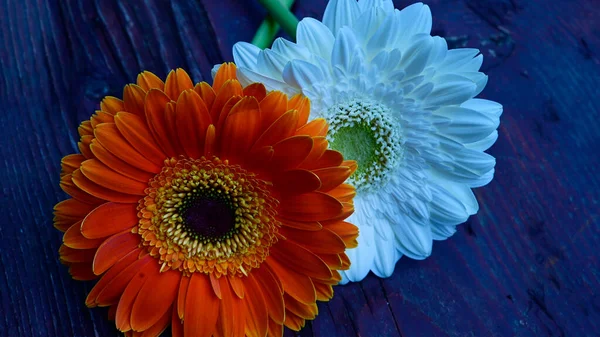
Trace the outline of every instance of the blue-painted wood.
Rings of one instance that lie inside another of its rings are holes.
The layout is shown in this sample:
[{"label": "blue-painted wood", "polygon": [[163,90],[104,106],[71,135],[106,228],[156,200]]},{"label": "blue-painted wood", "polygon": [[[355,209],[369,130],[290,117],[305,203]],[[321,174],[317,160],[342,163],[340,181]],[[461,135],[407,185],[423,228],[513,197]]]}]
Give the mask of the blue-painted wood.
[{"label": "blue-painted wood", "polygon": [[[435,34],[445,36],[453,47],[479,47],[485,56],[484,68],[490,80],[482,96],[505,104],[498,143],[489,151],[497,158],[496,180],[475,192],[482,208],[450,240],[435,243],[432,256],[424,261],[400,260],[392,277],[383,281],[370,274],[363,282],[339,287],[331,303],[319,305],[320,315],[299,333],[286,332],[286,336],[600,336],[599,248],[600,244],[598,176],[600,139],[600,3],[596,0],[431,0]],[[104,95],[121,96],[123,87],[145,68],[163,77],[174,67],[185,67],[196,81],[209,80],[211,65],[231,59],[231,46],[238,40],[249,41],[266,12],[255,1],[213,0],[28,0],[20,1],[4,0],[0,6],[0,164],[1,198],[0,253],[0,336],[119,336],[103,309],[87,309],[83,302],[93,283],[73,281],[57,257],[62,235],[52,227],[52,206],[66,197],[58,187],[60,157],[76,151],[77,124],[91,115]],[[299,16],[321,17],[326,0],[299,1],[292,9]],[[410,3],[396,0],[397,8]]]}]

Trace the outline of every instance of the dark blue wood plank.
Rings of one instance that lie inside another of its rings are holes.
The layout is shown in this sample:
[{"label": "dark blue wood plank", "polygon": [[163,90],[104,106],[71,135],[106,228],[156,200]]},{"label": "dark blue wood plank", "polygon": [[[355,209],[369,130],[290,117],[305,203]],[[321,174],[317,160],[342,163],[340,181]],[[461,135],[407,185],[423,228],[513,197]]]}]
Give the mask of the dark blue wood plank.
[{"label": "dark blue wood plank", "polygon": [[[320,315],[297,334],[286,330],[286,336],[600,336],[599,253],[600,240],[599,201],[600,96],[600,3],[594,0],[554,1],[503,0],[456,1],[428,0],[434,16],[434,33],[446,37],[452,47],[479,47],[485,57],[484,68],[491,79],[482,96],[505,104],[498,143],[489,151],[497,158],[497,176],[490,185],[475,191],[482,209],[449,240],[435,243],[431,258],[424,261],[400,260],[392,277],[383,281],[370,274],[362,283],[337,287],[333,301],[319,305]],[[171,68],[185,67],[196,81],[209,80],[211,65],[231,59],[231,47],[237,40],[249,41],[266,13],[256,1],[160,0],[88,0],[66,1],[30,0],[19,2],[4,0],[0,6],[0,98],[1,182],[2,221],[0,228],[0,297],[1,306],[0,336],[119,336],[105,309],[86,309],[84,300],[93,283],[73,281],[57,258],[62,235],[52,227],[52,206],[66,196],[58,188],[59,158],[76,150],[78,123],[91,115],[104,95],[121,96],[123,88],[142,70],[150,70],[164,77]],[[300,1],[292,8],[298,16],[321,17],[327,1]],[[411,1],[396,1],[396,7],[402,8]]]}]

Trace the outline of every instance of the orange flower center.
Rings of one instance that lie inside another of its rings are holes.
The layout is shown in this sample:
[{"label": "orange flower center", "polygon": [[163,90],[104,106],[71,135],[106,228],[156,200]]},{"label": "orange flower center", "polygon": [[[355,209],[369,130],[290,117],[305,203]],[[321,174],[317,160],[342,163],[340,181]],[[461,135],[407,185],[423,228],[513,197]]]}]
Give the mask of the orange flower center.
[{"label": "orange flower center", "polygon": [[177,158],[167,159],[161,172],[151,179],[145,197],[139,203],[140,219],[137,231],[142,236],[152,255],[160,259],[162,263],[162,270],[177,269],[187,274],[195,272],[213,273],[217,276],[242,274],[246,275],[250,269],[258,267],[268,255],[269,249],[277,240],[276,234],[280,223],[275,219],[277,202],[269,193],[269,184],[238,165],[230,165],[227,160],[223,161],[216,157],[209,159],[203,157],[199,159]]}]

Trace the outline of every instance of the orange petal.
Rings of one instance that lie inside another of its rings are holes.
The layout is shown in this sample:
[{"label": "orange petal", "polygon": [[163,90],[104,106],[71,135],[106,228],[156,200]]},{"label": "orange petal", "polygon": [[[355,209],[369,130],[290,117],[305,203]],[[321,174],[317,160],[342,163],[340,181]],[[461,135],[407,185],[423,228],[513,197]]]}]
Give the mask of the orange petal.
[{"label": "orange petal", "polygon": [[305,320],[294,314],[288,310],[286,310],[286,318],[284,324],[285,326],[294,331],[300,331],[305,324]]},{"label": "orange petal", "polygon": [[336,199],[324,193],[318,192],[311,192],[300,195],[288,196],[282,197],[281,206],[281,211],[280,216],[287,219],[303,221],[317,221],[329,219],[339,215],[343,209],[343,205]]},{"label": "orange petal", "polygon": [[107,150],[101,145],[97,139],[94,139],[90,145],[90,148],[96,159],[103,163],[110,168],[115,171],[127,177],[140,182],[146,183],[155,175],[153,174],[142,170],[125,162],[114,155]]},{"label": "orange petal", "polygon": [[103,273],[111,267],[118,261],[132,251],[137,249],[141,238],[138,234],[131,233],[130,231],[126,231],[116,234],[107,239],[98,249],[95,255],[93,263],[93,269],[95,274],[99,275]]},{"label": "orange petal", "polygon": [[293,109],[297,110],[299,114],[299,118],[297,122],[296,129],[297,129],[306,124],[308,120],[310,112],[310,100],[304,95],[299,93],[293,96],[288,103],[288,109]]},{"label": "orange petal", "polygon": [[216,130],[215,126],[212,124],[207,128],[206,135],[204,145],[204,156],[209,157],[213,154],[215,150],[216,140]]},{"label": "orange petal", "polygon": [[343,253],[346,248],[344,241],[336,234],[326,228],[317,232],[307,232],[302,230],[286,227],[281,229],[281,234],[289,240],[306,248],[310,251],[315,253],[332,254],[336,254]]},{"label": "orange petal", "polygon": [[78,249],[89,249],[98,247],[105,240],[101,239],[88,239],[84,237],[81,233],[80,229],[81,221],[79,221],[69,228],[65,233],[63,237],[63,241],[65,245],[71,248]]},{"label": "orange petal", "polygon": [[139,86],[134,84],[129,84],[125,86],[123,94],[124,110],[125,111],[136,115],[144,118],[144,104],[146,93],[146,91]]},{"label": "orange petal", "polygon": [[243,88],[243,95],[246,96],[252,96],[256,98],[259,102],[263,100],[266,96],[267,95],[265,86],[261,83],[253,83]]},{"label": "orange petal", "polygon": [[[101,280],[101,281],[106,277],[111,276],[102,285],[102,287],[97,290],[95,298],[89,296],[86,303],[88,306],[101,306],[114,305],[118,304],[119,300],[127,286],[133,278],[147,264],[156,262],[156,260],[148,254],[138,260],[139,251],[135,250],[122,259],[109,270]],[[116,273],[112,273],[113,269],[117,269]],[[130,258],[135,259],[130,262]],[[93,303],[91,305],[87,302]]]},{"label": "orange petal", "polygon": [[322,301],[326,301],[330,300],[333,296],[334,293],[331,285],[326,284],[318,282],[313,282],[314,284],[317,296],[317,300]]},{"label": "orange petal", "polygon": [[314,161],[310,164],[306,165],[302,165],[303,168],[312,169],[317,169],[331,167],[340,166],[343,161],[343,157],[341,153],[337,151],[331,150],[326,150],[321,157]]},{"label": "orange petal", "polygon": [[347,184],[342,184],[331,190],[327,192],[327,193],[332,196],[339,200],[341,202],[349,202],[353,199],[356,194],[356,190],[355,190],[354,186]]},{"label": "orange petal", "polygon": [[101,101],[100,106],[101,110],[111,115],[115,115],[116,113],[120,111],[124,111],[125,107],[124,108],[124,103],[122,100],[112,96],[107,96]]},{"label": "orange petal", "polygon": [[273,176],[272,181],[274,188],[281,193],[290,195],[299,194],[315,191],[321,187],[321,182],[318,176],[312,172],[307,170],[290,170]]},{"label": "orange petal", "polygon": [[151,89],[155,89],[164,90],[164,83],[161,79],[151,72],[145,71],[137,75],[137,85],[141,87],[143,90],[148,91]]},{"label": "orange petal", "polygon": [[165,331],[172,318],[172,311],[173,313],[172,307],[169,307],[167,311],[149,328],[141,333],[139,337],[151,337],[160,336],[163,331]]},{"label": "orange petal", "polygon": [[165,108],[165,127],[168,132],[168,137],[175,153],[178,155],[185,155],[185,151],[180,143],[178,134],[179,132],[177,128],[176,103],[174,102],[168,102]]},{"label": "orange petal", "polygon": [[103,200],[116,202],[127,203],[134,203],[139,201],[139,196],[132,195],[119,192],[101,186],[93,182],[83,175],[80,170],[75,170],[72,175],[73,183],[82,190],[94,196]]},{"label": "orange petal", "polygon": [[[89,307],[94,307],[98,304],[105,305],[116,303],[119,296],[129,280],[137,271],[140,268],[133,265],[135,264],[139,264],[138,259],[138,251],[132,251],[120,260],[105,274],[104,274],[92,289],[86,299],[86,305]],[[108,296],[110,291],[108,291],[102,296],[98,296],[103,293],[107,286],[111,284],[117,277],[124,278],[119,274],[129,268],[133,268],[130,277],[125,281],[121,282],[122,286],[121,290],[117,289],[113,289],[112,296]],[[151,256],[147,255],[149,257],[145,259],[146,263]],[[97,300],[101,298],[103,300]]]},{"label": "orange petal", "polygon": [[54,213],[57,218],[62,218],[70,220],[74,220],[73,223],[85,217],[89,212],[95,208],[95,206],[82,202],[76,199],[68,199],[62,201],[58,203],[54,206]]},{"label": "orange petal", "polygon": [[[62,177],[60,181],[60,186],[62,190],[72,197],[82,202],[89,204],[96,205],[104,202],[103,200],[95,197],[84,191],[80,188],[74,184],[72,174],[69,174]],[[76,171],[79,172],[79,170]]]},{"label": "orange petal", "polygon": [[[281,264],[287,266],[297,272],[318,279],[330,279],[332,276],[330,269],[320,258],[307,249],[296,243],[290,237],[286,237],[289,239],[280,244],[276,244],[271,247],[271,256]],[[321,232],[303,232],[308,241]],[[341,246],[346,248],[340,238]]]},{"label": "orange petal", "polygon": [[69,266],[69,273],[73,279],[83,281],[95,280],[98,276],[93,273],[90,263],[74,263]]},{"label": "orange petal", "polygon": [[210,273],[209,276],[211,285],[214,292],[216,296],[220,299],[222,299],[221,286],[221,284],[219,278],[212,273]]},{"label": "orange petal", "polygon": [[59,254],[61,262],[66,263],[88,263],[93,261],[96,249],[76,249],[70,248],[63,244],[59,249]]},{"label": "orange petal", "polygon": [[132,145],[135,150],[150,161],[157,165],[161,165],[167,156],[159,147],[155,141],[144,119],[145,115],[141,117],[125,112],[119,112],[115,117],[115,123],[122,136]]},{"label": "orange petal", "polygon": [[200,82],[202,83],[198,83],[194,88],[194,91],[200,96],[209,110],[210,112],[214,101],[216,97],[215,91],[213,89],[209,84],[205,82]]},{"label": "orange petal", "polygon": [[343,221],[339,221],[331,224],[327,224],[326,229],[334,233],[342,239],[345,243],[347,248],[354,248],[358,244],[356,240],[359,234],[358,227],[348,222]]},{"label": "orange petal", "polygon": [[190,281],[190,277],[188,276],[183,276],[181,279],[178,292],[177,301],[177,311],[179,319],[183,319],[184,318],[185,306],[185,301]]},{"label": "orange petal", "polygon": [[[320,259],[328,265],[330,269],[334,270],[341,269],[343,264],[342,265],[342,260],[339,255],[340,254],[323,254],[315,253]],[[316,282],[315,285],[316,287]]]},{"label": "orange petal", "polygon": [[200,96],[194,90],[186,90],[180,95],[176,105],[176,125],[180,142],[184,150],[190,158],[200,158],[203,153],[206,130],[212,122],[208,110]]},{"label": "orange petal", "polygon": [[314,170],[312,172],[317,175],[322,183],[322,185],[319,190],[323,192],[327,192],[340,185],[351,175],[353,171],[349,167],[345,166],[338,166],[336,167],[332,167]]},{"label": "orange petal", "polygon": [[321,224],[317,221],[295,221],[287,219],[280,219],[280,222],[281,220],[283,226],[294,228],[306,231],[317,231],[322,229],[323,228]]},{"label": "orange petal", "polygon": [[244,284],[241,278],[236,276],[228,276],[229,282],[236,296],[242,299],[245,295]]},{"label": "orange petal", "polygon": [[165,85],[165,92],[172,100],[176,101],[181,93],[186,90],[194,87],[193,83],[188,74],[182,69],[178,68],[168,74]]},{"label": "orange petal", "polygon": [[134,331],[143,331],[148,329],[160,320],[166,313],[171,314],[170,310],[176,298],[181,277],[181,271],[169,270],[162,273],[153,274],[141,288],[131,310],[131,326]]},{"label": "orange petal", "polygon": [[290,110],[288,107],[288,100],[287,95],[279,91],[272,91],[262,100],[260,102],[260,108],[263,116],[262,125],[263,129],[267,128],[274,122],[278,119],[285,113]]},{"label": "orange petal", "polygon": [[244,336],[245,330],[245,313],[242,299],[241,299],[234,295],[231,288],[227,277],[220,277],[221,286],[221,290],[223,297],[220,302],[219,311],[219,317],[217,321],[217,330],[221,336]]},{"label": "orange petal", "polygon": [[[254,144],[252,149],[256,149],[265,146],[271,146],[283,140],[284,139],[292,137],[294,135],[295,127],[298,117],[298,112],[295,110],[290,110],[282,115],[269,126],[262,134]],[[263,127],[261,130],[265,128]],[[262,109],[261,112],[262,115]]]},{"label": "orange petal", "polygon": [[328,125],[325,119],[321,118],[317,118],[302,126],[296,131],[296,135],[322,136],[326,136],[328,128]]},{"label": "orange petal", "polygon": [[267,337],[282,337],[283,335],[283,322],[281,323],[277,323],[272,320],[269,320],[268,331]]},{"label": "orange petal", "polygon": [[253,97],[244,97],[233,106],[226,118],[222,129],[220,138],[221,142],[221,155],[225,158],[233,158],[245,155],[256,140],[260,134],[260,126],[261,116],[257,100]]},{"label": "orange petal", "polygon": [[97,126],[95,130],[95,135],[99,142],[110,152],[117,157],[135,167],[148,172],[155,173],[159,173],[163,165],[156,164],[144,157],[131,146],[123,137],[115,124],[105,123]]},{"label": "orange petal", "polygon": [[215,75],[212,87],[213,87],[215,91],[219,91],[219,90],[223,85],[226,81],[231,80],[237,79],[236,74],[236,67],[234,63],[229,62],[221,64]]},{"label": "orange petal", "polygon": [[298,273],[288,268],[269,256],[266,261],[269,267],[282,283],[284,291],[299,301],[308,304],[316,302],[316,295],[314,287],[311,280],[308,276]]},{"label": "orange petal", "polygon": [[91,143],[94,138],[92,135],[84,135],[83,137],[82,135],[80,142],[78,142],[78,147],[80,151],[84,156],[86,158],[93,158],[93,155],[89,148],[89,147]]},{"label": "orange petal", "polygon": [[81,137],[92,134],[92,127],[90,119],[85,121],[81,122],[78,128],[78,133]]},{"label": "orange petal", "polygon": [[341,213],[337,216],[330,219],[320,221],[323,226],[325,228],[331,224],[344,220],[348,217],[354,212],[354,208],[352,203],[350,202],[342,202],[342,204],[343,208]]},{"label": "orange petal", "polygon": [[184,337],[184,330],[182,322],[177,313],[177,309],[174,307],[171,318],[171,333],[172,337]]},{"label": "orange petal", "polygon": [[220,308],[220,302],[213,292],[209,279],[205,274],[193,273],[189,285],[185,303],[184,332],[184,336],[207,337],[212,336],[215,330]]},{"label": "orange petal", "polygon": [[114,121],[114,114],[111,114],[107,112],[103,111],[99,110],[101,111],[96,111],[92,116],[90,120],[92,127],[95,128],[98,124],[107,123],[113,123]]},{"label": "orange petal", "polygon": [[313,147],[311,151],[303,163],[300,164],[299,168],[309,169],[313,169],[314,164],[326,151],[328,146],[328,142],[325,137],[313,137]]},{"label": "orange petal", "polygon": [[159,274],[159,268],[157,262],[151,262],[143,265],[131,280],[123,292],[118,304],[115,320],[117,328],[121,331],[126,331],[131,330],[131,323],[132,311],[136,297],[146,282]]},{"label": "orange petal", "polygon": [[82,155],[80,154],[69,154],[71,155],[67,155],[61,159],[61,179],[64,175],[72,173],[74,170],[79,168],[81,163],[82,162],[87,159]]},{"label": "orange petal", "polygon": [[214,121],[219,121],[222,110],[225,105],[232,97],[237,96],[243,96],[243,90],[241,84],[236,80],[230,80],[225,82],[221,88],[216,91],[216,96],[214,101],[210,110],[211,119]]},{"label": "orange petal", "polygon": [[81,231],[83,236],[89,239],[103,238],[109,236],[119,233],[127,229],[133,228],[139,221],[136,208],[137,204],[130,203],[126,204],[109,202],[99,206],[89,213],[84,219],[81,226]]},{"label": "orange petal", "polygon": [[300,302],[296,300],[292,297],[287,294],[284,294],[284,300],[286,304],[286,310],[287,310],[301,318],[306,319],[314,319],[318,313],[317,303],[305,304]]},{"label": "orange petal", "polygon": [[262,337],[266,336],[268,329],[268,324],[269,318],[265,300],[261,289],[262,287],[251,274],[244,280],[244,284],[247,290],[245,299],[246,321],[246,336],[251,337]]},{"label": "orange petal", "polygon": [[171,143],[169,135],[169,131],[166,125],[166,121],[165,112],[166,106],[171,100],[162,90],[152,89],[146,94],[145,107],[145,111],[146,121],[151,132],[158,145],[168,157],[172,157],[176,155],[175,151]]},{"label": "orange petal", "polygon": [[80,169],[84,176],[100,186],[116,191],[128,194],[139,195],[145,195],[144,191],[148,186],[148,184],[131,179],[116,172],[111,169],[98,160],[94,159],[90,159],[83,162]]},{"label": "orange petal", "polygon": [[251,277],[255,279],[256,284],[260,286],[267,310],[270,318],[277,323],[282,324],[284,320],[284,304],[282,296],[283,292],[278,282],[266,266],[262,266],[257,269],[252,270]]},{"label": "orange petal", "polygon": [[313,139],[307,136],[295,136],[286,139],[278,143],[273,146],[274,154],[270,165],[273,171],[282,170],[288,170],[296,168],[303,162],[311,151],[313,146]]}]

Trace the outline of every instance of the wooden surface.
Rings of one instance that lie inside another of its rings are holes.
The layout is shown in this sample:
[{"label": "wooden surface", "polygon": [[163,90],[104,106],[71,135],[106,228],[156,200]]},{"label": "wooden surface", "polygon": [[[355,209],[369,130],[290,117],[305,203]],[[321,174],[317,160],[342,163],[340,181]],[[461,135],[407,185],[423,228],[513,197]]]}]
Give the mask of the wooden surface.
[{"label": "wooden surface", "polygon": [[[498,142],[489,152],[497,158],[497,172],[492,184],[475,191],[482,208],[450,240],[435,243],[431,258],[420,262],[401,258],[392,277],[383,281],[370,274],[363,282],[337,288],[332,302],[319,305],[320,315],[297,334],[287,331],[286,336],[600,336],[599,220],[600,78],[600,0],[429,0],[434,16],[434,33],[449,38],[449,45],[481,48],[485,56],[484,68],[490,80],[482,96],[504,104]],[[59,161],[62,156],[76,151],[77,123],[88,118],[104,95],[121,96],[124,84],[134,81],[139,70],[151,70],[163,78],[172,67],[185,67],[196,81],[209,80],[211,65],[232,59],[231,46],[238,40],[249,41],[265,13],[256,1],[167,0],[2,0],[0,6],[0,151],[2,219],[0,229],[0,336],[118,336],[113,323],[107,320],[105,309],[86,309],[84,300],[93,283],[73,281],[57,257],[62,235],[52,227],[52,206],[66,197],[59,188]],[[292,8],[297,15],[321,18],[326,0],[300,1]],[[396,8],[410,3],[396,0]]]}]

